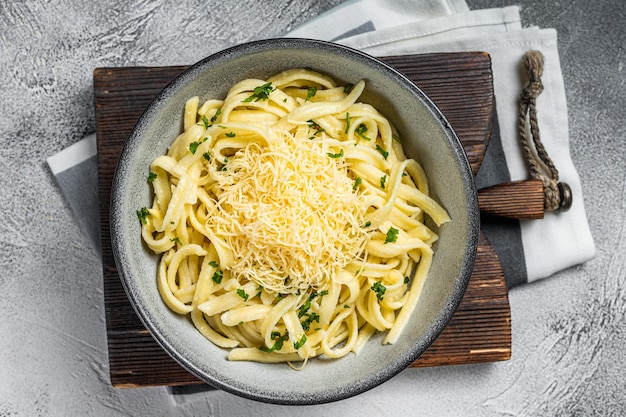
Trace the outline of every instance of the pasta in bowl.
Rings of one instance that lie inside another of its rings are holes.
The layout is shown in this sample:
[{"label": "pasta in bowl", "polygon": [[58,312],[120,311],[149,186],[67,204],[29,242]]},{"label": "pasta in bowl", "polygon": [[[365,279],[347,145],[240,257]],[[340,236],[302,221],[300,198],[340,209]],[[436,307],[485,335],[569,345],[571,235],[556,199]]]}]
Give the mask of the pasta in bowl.
[{"label": "pasta in bowl", "polygon": [[[423,93],[400,74],[365,54],[325,42],[283,39],[250,43],[216,54],[190,68],[165,89],[139,121],[124,150],[116,174],[112,205],[112,241],[123,284],[141,319],[166,350],[188,370],[218,388],[261,401],[292,404],[328,402],[360,393],[386,380],[415,360],[443,329],[462,296],[470,274],[477,241],[476,199],[471,173],[460,144],[441,115]],[[134,223],[129,223],[129,203],[136,203]]]}]

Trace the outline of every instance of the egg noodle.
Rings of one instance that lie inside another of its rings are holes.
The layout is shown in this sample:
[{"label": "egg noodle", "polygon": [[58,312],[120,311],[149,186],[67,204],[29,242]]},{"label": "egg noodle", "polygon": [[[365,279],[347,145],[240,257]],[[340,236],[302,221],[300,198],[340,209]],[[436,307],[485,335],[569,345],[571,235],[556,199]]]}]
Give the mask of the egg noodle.
[{"label": "egg noodle", "polygon": [[230,349],[227,359],[266,362],[303,362],[319,355],[334,359],[359,350],[376,331],[387,332],[382,343],[394,343],[407,324],[418,299],[432,259],[437,234],[423,223],[428,215],[437,226],[451,220],[445,210],[429,196],[427,177],[417,161],[405,157],[397,134],[386,118],[370,105],[357,101],[364,90],[365,82],[340,86],[327,76],[308,69],[290,69],[265,80],[245,79],[232,87],[224,100],[191,98],[184,104],[184,129],[165,154],[152,161],[148,180],[153,185],[154,197],[152,207],[138,210],[143,240],[152,251],[162,255],[158,267],[157,286],[163,300],[172,311],[190,317],[197,330],[217,346]]}]

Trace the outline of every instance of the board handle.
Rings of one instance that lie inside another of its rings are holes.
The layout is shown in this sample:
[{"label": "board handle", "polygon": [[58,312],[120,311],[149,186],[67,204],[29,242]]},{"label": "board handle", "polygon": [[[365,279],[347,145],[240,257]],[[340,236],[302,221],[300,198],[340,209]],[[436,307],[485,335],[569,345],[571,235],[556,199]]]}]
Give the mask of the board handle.
[{"label": "board handle", "polygon": [[544,216],[544,190],[542,181],[538,179],[529,179],[531,180],[512,181],[494,185],[478,190],[478,201],[481,214],[518,219],[542,219]]}]

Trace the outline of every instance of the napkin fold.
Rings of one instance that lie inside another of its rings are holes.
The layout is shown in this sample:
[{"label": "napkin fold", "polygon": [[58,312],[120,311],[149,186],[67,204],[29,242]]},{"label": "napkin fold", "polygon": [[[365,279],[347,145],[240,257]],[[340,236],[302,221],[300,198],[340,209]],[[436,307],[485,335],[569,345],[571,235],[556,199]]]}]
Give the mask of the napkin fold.
[{"label": "napkin fold", "polygon": [[[520,65],[522,54],[531,49],[539,50],[545,56],[545,67],[542,77],[545,88],[537,100],[537,110],[543,143],[559,171],[561,181],[568,183],[572,189],[573,203],[568,212],[547,212],[542,220],[521,221],[505,219],[484,221],[482,226],[501,259],[509,288],[547,277],[563,269],[585,262],[595,255],[595,248],[586,217],[579,177],[570,156],[566,99],[557,46],[557,33],[554,29],[522,28],[518,6],[471,11],[463,0],[349,0],[284,35],[288,37],[312,38],[337,42],[376,56],[459,51],[485,51],[491,55],[496,101],[497,121],[484,162],[476,179],[478,188],[503,182],[528,178],[528,172],[519,147],[516,128],[519,95],[525,82],[521,74]],[[97,159],[94,134],[47,159],[51,171],[81,226],[88,235],[94,248],[100,249],[97,185]]]}]

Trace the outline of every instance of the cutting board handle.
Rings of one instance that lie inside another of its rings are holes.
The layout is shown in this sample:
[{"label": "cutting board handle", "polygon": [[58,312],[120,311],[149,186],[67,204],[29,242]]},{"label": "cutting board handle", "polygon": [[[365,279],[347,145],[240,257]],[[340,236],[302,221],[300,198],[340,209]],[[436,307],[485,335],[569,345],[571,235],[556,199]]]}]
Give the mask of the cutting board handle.
[{"label": "cutting board handle", "polygon": [[537,179],[514,181],[498,184],[478,190],[478,200],[481,214],[518,219],[540,219],[544,217],[544,190],[542,181]]}]

